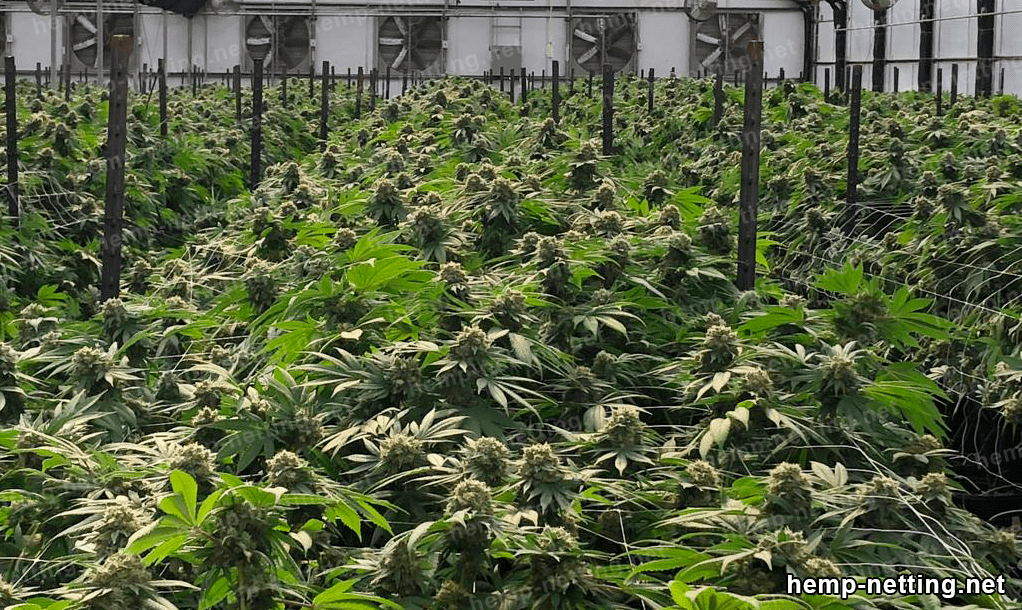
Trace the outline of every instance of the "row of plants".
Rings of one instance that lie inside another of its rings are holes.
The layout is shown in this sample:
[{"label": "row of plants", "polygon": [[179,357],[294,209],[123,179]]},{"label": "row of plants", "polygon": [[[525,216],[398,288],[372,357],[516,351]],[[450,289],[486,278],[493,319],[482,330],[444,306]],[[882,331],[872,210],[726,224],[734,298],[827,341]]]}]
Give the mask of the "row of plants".
[{"label": "row of plants", "polygon": [[[71,128],[56,98],[27,103],[31,120],[56,126],[25,131],[26,207],[21,229],[6,228],[0,270],[7,291],[0,319],[0,481],[0,603],[15,608],[504,608],[1011,608],[1017,596],[789,596],[786,577],[888,576],[989,577],[1012,573],[1019,560],[1014,532],[992,527],[956,505],[955,439],[939,406],[964,389],[931,370],[950,363],[939,345],[979,345],[958,310],[878,268],[873,238],[849,239],[828,229],[839,209],[840,144],[820,152],[811,137],[840,142],[841,108],[821,103],[814,88],[788,84],[767,94],[761,278],[753,292],[732,285],[741,91],[729,88],[725,116],[715,127],[708,80],[660,80],[657,111],[647,116],[643,83],[627,77],[618,82],[616,155],[603,157],[595,140],[600,103],[575,87],[566,92],[562,125],[549,120],[549,96],[536,91],[523,106],[478,81],[448,76],[428,83],[351,121],[351,92],[338,88],[331,134],[324,152],[315,140],[316,102],[294,86],[290,106],[272,109],[266,119],[269,170],[257,189],[244,188],[247,140],[221,87],[176,93],[171,137],[161,142],[146,98],[132,96],[126,261],[120,298],[97,302],[98,183],[78,179],[86,172],[102,181],[100,91],[84,89],[74,103],[100,109]],[[908,248],[944,222],[933,217],[906,220],[888,260],[915,261]],[[74,148],[45,168],[36,159],[62,124]],[[801,190],[808,169],[827,172],[811,197]],[[790,219],[818,215],[828,230],[814,234]],[[996,369],[1006,387],[1017,382],[1009,363]]]}]

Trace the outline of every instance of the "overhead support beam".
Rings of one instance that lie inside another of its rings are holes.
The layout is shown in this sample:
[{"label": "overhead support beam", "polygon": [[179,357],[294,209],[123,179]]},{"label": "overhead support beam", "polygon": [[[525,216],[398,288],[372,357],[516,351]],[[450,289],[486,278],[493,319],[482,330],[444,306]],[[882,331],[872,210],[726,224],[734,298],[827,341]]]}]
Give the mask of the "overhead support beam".
[{"label": "overhead support beam", "polygon": [[918,85],[920,91],[929,92],[933,91],[934,55],[934,10],[935,0],[920,0],[920,8],[919,12],[920,26]]},{"label": "overhead support beam", "polygon": [[977,0],[978,27],[977,50],[977,68],[975,89],[977,96],[989,97],[993,94],[994,50],[994,36],[995,18],[993,14],[996,10],[996,0]]},{"label": "overhead support beam", "polygon": [[874,35],[873,58],[873,70],[872,75],[873,91],[878,92],[883,92],[885,88],[885,81],[887,46],[887,10],[874,11]]}]

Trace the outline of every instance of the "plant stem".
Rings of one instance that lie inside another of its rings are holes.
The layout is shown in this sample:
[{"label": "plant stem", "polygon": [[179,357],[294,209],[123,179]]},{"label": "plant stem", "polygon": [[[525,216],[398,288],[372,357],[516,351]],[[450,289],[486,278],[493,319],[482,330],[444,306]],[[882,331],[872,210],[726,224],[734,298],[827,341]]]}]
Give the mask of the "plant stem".
[{"label": "plant stem", "polygon": [[238,596],[239,610],[247,610],[247,605],[245,597],[245,575],[243,567],[239,565],[237,569],[238,571]]}]

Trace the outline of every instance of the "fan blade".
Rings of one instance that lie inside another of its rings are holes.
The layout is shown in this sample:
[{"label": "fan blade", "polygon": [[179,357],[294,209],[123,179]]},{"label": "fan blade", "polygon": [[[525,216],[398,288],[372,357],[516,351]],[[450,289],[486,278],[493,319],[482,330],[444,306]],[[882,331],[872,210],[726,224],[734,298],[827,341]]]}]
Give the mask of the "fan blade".
[{"label": "fan blade", "polygon": [[379,45],[394,46],[403,46],[406,44],[404,39],[385,37],[379,37]]},{"label": "fan blade", "polygon": [[76,44],[71,48],[76,52],[95,46],[97,39],[94,37]]},{"label": "fan blade", "polygon": [[718,17],[718,27],[720,32],[723,33],[727,31],[727,16],[724,14],[719,14]]},{"label": "fan blade", "polygon": [[739,29],[734,32],[730,38],[731,42],[734,43],[752,27],[751,23],[745,22]]},{"label": "fan blade", "polygon": [[76,21],[92,34],[96,34],[98,31],[97,27],[84,15],[77,15]]},{"label": "fan blade", "polygon": [[696,37],[699,41],[710,44],[715,46],[719,46],[721,44],[721,40],[708,35],[703,33],[697,33]]},{"label": "fan blade", "polygon": [[407,28],[404,23],[403,19],[399,17],[393,17],[395,24],[402,35],[403,36],[407,36],[408,32]]},{"label": "fan blade", "polygon": [[597,38],[594,36],[582,31],[578,29],[574,29],[574,35],[579,38],[593,44],[597,43]]},{"label": "fan blade", "polygon": [[402,47],[401,51],[395,60],[392,65],[392,69],[397,70],[404,61],[408,54],[408,47]]},{"label": "fan blade", "polygon": [[617,47],[613,47],[607,50],[607,56],[619,59],[626,62],[632,57],[632,51],[629,49],[622,49]]},{"label": "fan blade", "polygon": [[615,29],[607,38],[609,41],[608,45],[614,45],[622,38],[626,35],[632,33],[632,28],[630,24],[626,24]]},{"label": "fan blade", "polygon": [[598,46],[592,46],[586,53],[581,56],[577,60],[579,64],[583,64],[590,60],[598,51]]},{"label": "fan blade", "polygon": [[702,61],[700,65],[704,68],[707,68],[714,63],[715,63],[722,53],[722,49],[718,47],[717,49],[716,49]]},{"label": "fan blade", "polygon": [[246,40],[246,44],[250,46],[257,46],[270,45],[272,42],[272,37],[263,37],[261,38],[251,37]]}]

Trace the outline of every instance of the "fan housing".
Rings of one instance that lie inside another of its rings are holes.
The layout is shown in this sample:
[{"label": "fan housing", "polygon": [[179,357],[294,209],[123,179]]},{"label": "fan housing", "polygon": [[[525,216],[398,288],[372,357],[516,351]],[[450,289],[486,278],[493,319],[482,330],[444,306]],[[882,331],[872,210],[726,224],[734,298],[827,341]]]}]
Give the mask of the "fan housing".
[{"label": "fan housing", "polygon": [[394,15],[379,18],[377,30],[377,69],[384,74],[388,69],[400,73],[408,72],[439,73],[443,71],[443,52],[445,41],[445,22],[441,17],[431,16],[409,16]]},{"label": "fan housing", "polygon": [[615,73],[630,70],[634,68],[638,42],[637,21],[634,13],[619,13],[597,17],[585,17],[573,18],[570,23],[569,37],[572,66],[587,72],[601,74],[605,66],[609,66]]}]

